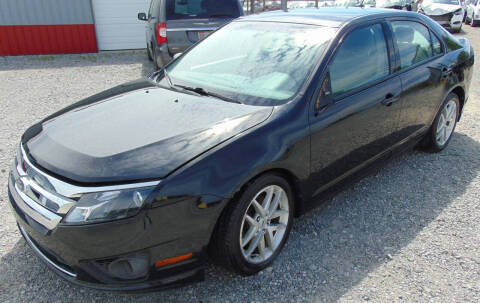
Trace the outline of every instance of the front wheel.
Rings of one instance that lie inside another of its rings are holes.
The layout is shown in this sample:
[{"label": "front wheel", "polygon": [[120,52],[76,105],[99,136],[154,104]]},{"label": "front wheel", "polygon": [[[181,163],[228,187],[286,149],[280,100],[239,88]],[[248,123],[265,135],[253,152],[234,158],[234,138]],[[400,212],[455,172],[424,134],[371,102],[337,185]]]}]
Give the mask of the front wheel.
[{"label": "front wheel", "polygon": [[258,178],[249,184],[238,198],[230,202],[220,219],[218,223],[210,250],[214,257],[214,261],[238,273],[245,275],[251,275],[256,273],[270,265],[278,255],[286,242],[292,226],[294,206],[291,186],[281,176],[268,174]]},{"label": "front wheel", "polygon": [[474,15],[472,12],[471,21],[470,25],[473,27],[475,27],[477,24],[475,20],[474,19]]},{"label": "front wheel", "polygon": [[431,128],[429,132],[424,139],[425,147],[428,151],[433,152],[440,152],[447,146],[450,141],[455,129],[458,118],[460,107],[459,99],[457,95],[451,92],[447,97],[437,115]]}]

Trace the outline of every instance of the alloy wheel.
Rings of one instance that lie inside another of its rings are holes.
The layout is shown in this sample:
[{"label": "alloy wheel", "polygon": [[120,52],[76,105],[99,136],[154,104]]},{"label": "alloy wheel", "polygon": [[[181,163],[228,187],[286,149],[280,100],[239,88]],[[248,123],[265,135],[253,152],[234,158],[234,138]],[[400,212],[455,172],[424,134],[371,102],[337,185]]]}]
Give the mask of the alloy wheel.
[{"label": "alloy wheel", "polygon": [[240,235],[239,239],[243,257],[250,263],[256,264],[261,263],[269,259],[277,250],[286,234],[286,230],[289,222],[289,203],[287,194],[282,187],[275,185],[269,185],[260,190],[251,201],[244,215],[240,229]]},{"label": "alloy wheel", "polygon": [[449,100],[443,109],[439,118],[437,126],[436,134],[435,138],[438,145],[441,146],[445,145],[451,136],[453,132],[457,118],[457,106],[455,100]]}]

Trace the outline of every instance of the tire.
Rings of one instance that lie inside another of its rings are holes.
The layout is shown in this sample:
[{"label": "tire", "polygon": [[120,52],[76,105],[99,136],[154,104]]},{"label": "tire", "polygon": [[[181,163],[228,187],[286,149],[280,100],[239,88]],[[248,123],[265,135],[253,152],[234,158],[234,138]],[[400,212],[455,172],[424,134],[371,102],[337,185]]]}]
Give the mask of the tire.
[{"label": "tire", "polygon": [[[248,183],[242,192],[229,203],[218,221],[209,249],[213,261],[241,275],[253,275],[267,267],[276,259],[288,238],[292,226],[294,209],[293,193],[289,184],[283,177],[273,174],[265,174]],[[260,206],[266,206],[267,197],[271,197],[270,201],[270,213],[274,213],[273,208],[275,198],[279,197],[275,213],[280,215],[271,219],[259,216],[253,201],[254,197]],[[267,194],[271,188],[273,194]],[[288,206],[288,214],[284,213]],[[243,246],[240,241],[245,242]]]},{"label": "tire", "polygon": [[149,61],[153,61],[153,59],[149,45],[147,43],[147,54]]},{"label": "tire", "polygon": [[451,31],[454,33],[460,33],[462,29],[462,24],[458,29]]},{"label": "tire", "polygon": [[472,13],[471,21],[470,25],[473,27],[475,27],[477,24],[475,20],[474,21],[474,16]]},{"label": "tire", "polygon": [[[455,130],[460,110],[460,104],[458,96],[454,93],[450,93],[445,100],[436,116],[434,121],[423,141],[423,146],[426,151],[434,153],[440,152],[447,147],[451,139]],[[453,117],[448,117],[448,108],[451,108],[454,104],[455,106],[454,112],[452,112]],[[439,128],[443,129],[444,131],[440,133]],[[445,118],[447,115],[447,120],[445,123]]]}]

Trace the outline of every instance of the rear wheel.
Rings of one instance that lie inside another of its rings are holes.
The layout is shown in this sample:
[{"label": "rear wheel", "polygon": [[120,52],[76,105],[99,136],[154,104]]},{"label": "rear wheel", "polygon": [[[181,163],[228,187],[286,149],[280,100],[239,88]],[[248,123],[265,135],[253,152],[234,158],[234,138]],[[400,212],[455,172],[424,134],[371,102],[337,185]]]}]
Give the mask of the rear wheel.
[{"label": "rear wheel", "polygon": [[215,260],[222,265],[240,274],[249,275],[256,273],[270,265],[279,254],[287,239],[292,226],[293,216],[293,196],[289,184],[280,176],[271,174],[261,176],[249,184],[237,200],[231,202],[220,219],[210,248]]},{"label": "rear wheel", "polygon": [[437,115],[431,128],[429,132],[426,136],[424,140],[424,146],[427,151],[434,152],[440,152],[447,146],[450,141],[455,129],[458,118],[460,107],[459,99],[457,95],[451,92],[447,97]]},{"label": "rear wheel", "polygon": [[472,13],[471,20],[470,26],[471,25],[473,27],[475,27],[477,24],[475,20],[474,19],[474,13]]}]

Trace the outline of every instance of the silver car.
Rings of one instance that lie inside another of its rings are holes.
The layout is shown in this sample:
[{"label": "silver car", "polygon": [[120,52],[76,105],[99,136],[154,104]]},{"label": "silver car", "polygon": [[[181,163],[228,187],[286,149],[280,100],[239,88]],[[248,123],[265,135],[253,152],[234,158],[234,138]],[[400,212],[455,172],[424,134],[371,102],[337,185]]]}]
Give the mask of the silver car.
[{"label": "silver car", "polygon": [[466,17],[465,22],[471,24],[471,26],[475,26],[480,23],[480,0],[467,0]]},{"label": "silver car", "polygon": [[175,54],[181,53],[195,43],[209,35],[210,33],[226,23],[245,14],[239,0],[224,0],[220,1],[212,0],[152,0],[150,6],[148,14],[144,13],[138,13],[138,19],[147,22],[146,29],[147,52],[150,60],[152,60],[157,68],[161,68],[170,62]]}]

